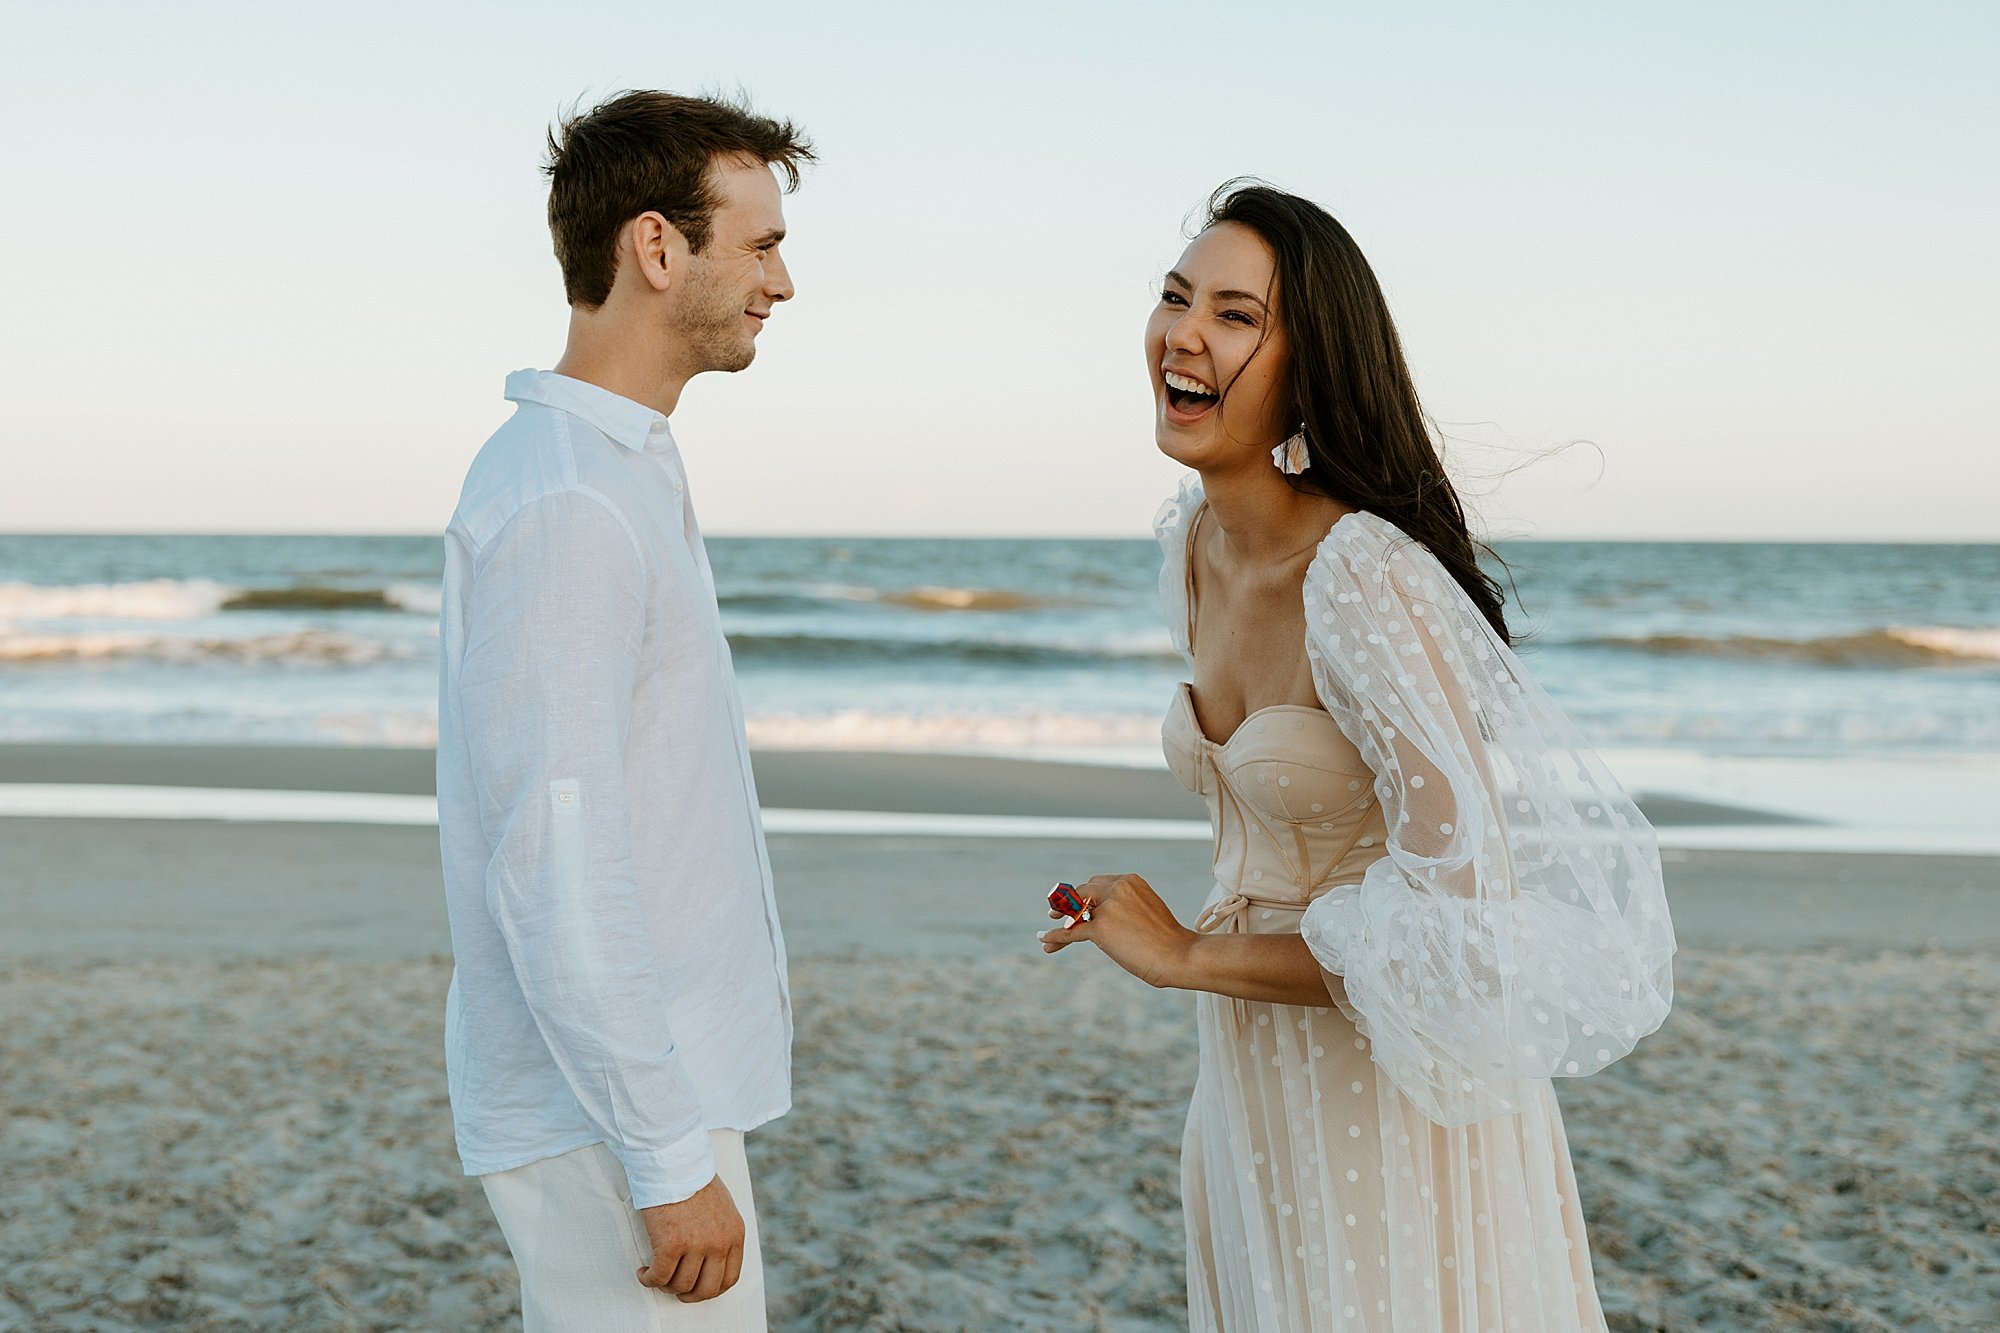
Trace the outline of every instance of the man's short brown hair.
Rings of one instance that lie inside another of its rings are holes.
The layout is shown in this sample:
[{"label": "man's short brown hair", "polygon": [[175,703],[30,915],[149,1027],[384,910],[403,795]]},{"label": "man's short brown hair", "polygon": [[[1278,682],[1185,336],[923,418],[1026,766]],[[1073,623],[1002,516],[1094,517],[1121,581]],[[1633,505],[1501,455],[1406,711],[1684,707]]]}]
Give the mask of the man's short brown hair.
[{"label": "man's short brown hair", "polygon": [[551,180],[548,217],[569,303],[596,309],[608,299],[617,268],[619,231],[628,220],[647,212],[659,212],[683,234],[693,252],[700,253],[710,240],[712,215],[718,203],[710,168],[719,155],[776,165],[785,173],[787,191],[799,186],[801,164],[815,160],[810,143],[793,123],[760,116],[742,102],[654,91],[624,92],[584,113],[568,115],[548,134],[548,158],[544,170]]}]

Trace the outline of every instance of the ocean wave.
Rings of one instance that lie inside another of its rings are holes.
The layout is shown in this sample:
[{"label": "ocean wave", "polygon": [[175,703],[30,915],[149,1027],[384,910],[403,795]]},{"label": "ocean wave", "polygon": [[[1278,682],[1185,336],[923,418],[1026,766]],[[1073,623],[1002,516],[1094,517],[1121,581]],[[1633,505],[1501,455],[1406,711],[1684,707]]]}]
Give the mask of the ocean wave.
[{"label": "ocean wave", "polygon": [[156,580],[115,584],[41,585],[18,583],[0,584],[0,622],[64,619],[181,620],[211,615],[239,589],[212,580]]},{"label": "ocean wave", "polygon": [[435,585],[396,581],[381,588],[338,588],[310,582],[277,588],[250,588],[208,578],[147,578],[138,582],[73,582],[69,584],[39,584],[35,582],[0,582],[0,626],[14,620],[198,620],[222,610],[387,610],[438,615],[438,589]]},{"label": "ocean wave", "polygon": [[408,613],[435,617],[440,614],[442,603],[442,587],[438,582],[425,583],[392,583],[386,590],[387,597],[393,606]]},{"label": "ocean wave", "polygon": [[[1161,716],[1167,696],[1163,691],[1160,711],[1087,713],[1029,707],[1013,712],[956,711],[912,712],[866,709],[753,713],[745,721],[752,744],[762,749],[835,749],[987,753],[1057,751],[1072,755],[1090,753],[1114,762],[1159,761]],[[1584,710],[1575,717],[1592,744],[1610,747],[1652,747],[1700,752],[1769,754],[2000,753],[2000,716],[1976,708],[1908,711],[1886,714],[1861,714],[1840,710],[1662,713],[1651,710]]]},{"label": "ocean wave", "polygon": [[1582,646],[1624,649],[1669,656],[1699,656],[1839,667],[1938,667],[2000,662],[2000,629],[1944,627],[1889,627],[1849,634],[1795,640],[1746,635],[1711,636],[1668,634],[1628,637],[1605,637],[1583,640]]},{"label": "ocean wave", "polygon": [[174,665],[255,665],[352,666],[407,659],[414,654],[411,648],[351,634],[308,629],[294,633],[236,638],[174,636],[128,631],[111,631],[76,634],[29,635],[0,633],[0,663],[28,666],[67,665],[121,661],[142,661]]},{"label": "ocean wave", "polygon": [[830,604],[853,606],[886,605],[927,612],[1018,612],[1080,606],[1075,599],[1003,589],[950,586],[923,586],[895,591],[845,584],[813,584],[785,590],[752,590],[725,592],[719,599],[723,608],[767,611],[821,609]]},{"label": "ocean wave", "polygon": [[298,610],[390,610],[393,606],[385,589],[347,589],[316,585],[297,585],[283,588],[252,588],[240,590],[224,600],[220,608],[224,611]]},{"label": "ocean wave", "polygon": [[810,749],[962,752],[1035,751],[1093,752],[1129,761],[1158,763],[1160,754],[1160,718],[1158,714],[1081,714],[1052,711],[1027,711],[1015,713],[889,713],[860,710],[843,710],[825,714],[753,715],[745,720],[750,744],[761,749]]},{"label": "ocean wave", "polygon": [[2000,661],[2000,628],[1914,627],[1889,631],[1910,643],[1948,656]]},{"label": "ocean wave", "polygon": [[300,584],[281,587],[236,589],[220,604],[221,611],[384,611],[436,616],[441,608],[441,590],[436,584],[393,583],[383,587],[348,588],[317,584]]},{"label": "ocean wave", "polygon": [[1066,604],[1056,599],[1007,590],[941,586],[927,586],[903,591],[879,594],[879,601],[923,611],[1017,611],[1041,609]]},{"label": "ocean wave", "polygon": [[0,743],[64,743],[295,744],[367,747],[408,748],[435,746],[438,728],[434,711],[385,709],[367,712],[314,713],[309,711],[243,714],[195,708],[162,713],[139,710],[67,710],[58,714],[10,713],[0,708]]},{"label": "ocean wave", "polygon": [[1098,641],[1006,639],[960,639],[936,641],[783,633],[769,634],[735,631],[728,635],[733,656],[740,662],[767,665],[787,661],[822,664],[904,664],[922,662],[1005,665],[1025,668],[1080,666],[1116,661],[1154,661],[1171,664],[1180,660],[1165,635],[1133,635]]},{"label": "ocean wave", "polygon": [[119,620],[168,621],[197,619],[224,611],[311,610],[375,610],[437,615],[440,599],[436,586],[401,582],[383,587],[344,588],[315,583],[270,588],[237,586],[207,579],[159,579],[111,584],[41,585],[15,582],[0,584],[0,623],[58,620]]},{"label": "ocean wave", "polygon": [[824,610],[829,605],[860,605],[874,602],[878,595],[876,590],[855,586],[823,584],[780,589],[722,590],[717,600],[722,610],[748,610],[768,613]]},{"label": "ocean wave", "polygon": [[1961,709],[1912,708],[1867,713],[1837,708],[1745,711],[1738,712],[1578,709],[1571,714],[1591,743],[1606,746],[1650,746],[1721,753],[1799,754],[1961,752],[2000,752],[2000,714],[1974,705]]}]

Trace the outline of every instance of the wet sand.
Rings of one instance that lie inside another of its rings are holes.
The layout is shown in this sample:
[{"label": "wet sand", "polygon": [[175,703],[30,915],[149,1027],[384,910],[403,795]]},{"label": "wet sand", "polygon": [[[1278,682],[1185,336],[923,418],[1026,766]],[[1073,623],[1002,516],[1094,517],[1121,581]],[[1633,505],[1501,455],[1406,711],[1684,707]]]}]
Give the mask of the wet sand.
[{"label": "wet sand", "polygon": [[[325,953],[372,961],[449,954],[435,829],[142,820],[0,819],[0,957],[116,961],[146,957],[284,957]],[[1019,949],[1043,925],[1039,898],[1052,881],[1117,870],[1142,874],[1187,918],[1207,892],[1207,848],[1187,841],[785,836],[769,839],[788,941],[797,955],[857,948],[887,954],[956,957]],[[1698,948],[1952,948],[2000,953],[2000,860],[1968,857],[1707,851],[1665,852],[1676,931],[1683,946]]]},{"label": "wet sand", "polygon": [[[770,808],[1201,820],[1204,808],[1162,768],[1056,763],[985,756],[819,751],[757,751],[753,756],[761,803]],[[433,751],[425,749],[269,746],[0,744],[0,783],[70,783],[431,795],[435,790]],[[1804,822],[1792,817],[1672,794],[1641,793],[1638,800],[1656,825],[1786,825]]]}]

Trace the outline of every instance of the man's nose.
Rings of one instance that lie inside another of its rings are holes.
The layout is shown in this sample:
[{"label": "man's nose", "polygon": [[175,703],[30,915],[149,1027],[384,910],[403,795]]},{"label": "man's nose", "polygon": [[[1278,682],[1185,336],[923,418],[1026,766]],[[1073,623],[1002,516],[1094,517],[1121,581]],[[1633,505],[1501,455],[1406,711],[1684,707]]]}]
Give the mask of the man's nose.
[{"label": "man's nose", "polygon": [[773,302],[792,299],[795,290],[786,265],[782,257],[773,252],[766,264],[765,275],[765,293]]}]

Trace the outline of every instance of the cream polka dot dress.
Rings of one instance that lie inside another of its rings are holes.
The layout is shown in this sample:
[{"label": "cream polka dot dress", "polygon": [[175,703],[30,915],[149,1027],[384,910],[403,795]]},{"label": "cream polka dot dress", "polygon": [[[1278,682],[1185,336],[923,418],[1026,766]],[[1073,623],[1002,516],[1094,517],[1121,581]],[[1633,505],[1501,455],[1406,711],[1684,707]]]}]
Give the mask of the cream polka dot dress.
[{"label": "cream polka dot dress", "polygon": [[[1175,694],[1162,742],[1175,776],[1206,800],[1213,826],[1215,887],[1197,924],[1202,931],[1301,932],[1330,975],[1326,1005],[1294,1007],[1197,995],[1200,1066],[1182,1154],[1191,1328],[1218,1333],[1516,1333],[1604,1329],[1562,1120],[1548,1078],[1599,1069],[1660,1024],[1670,1003],[1672,942],[1650,828],[1543,696],[1434,558],[1378,516],[1355,513],[1334,526],[1305,581],[1309,652],[1324,707],[1261,708],[1219,745],[1201,733],[1186,685]],[[1192,670],[1194,607],[1188,551],[1204,505],[1192,476],[1158,517],[1169,624]]]}]

